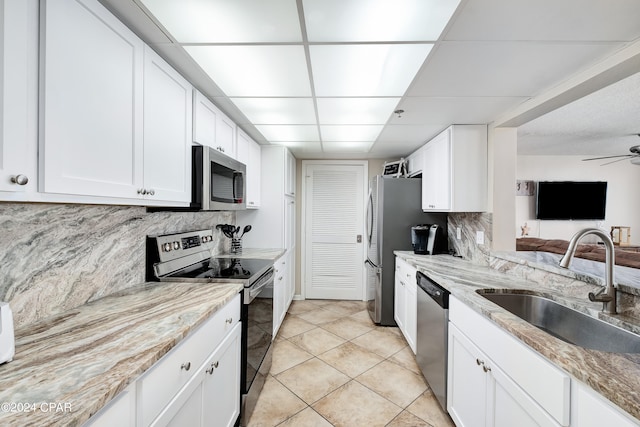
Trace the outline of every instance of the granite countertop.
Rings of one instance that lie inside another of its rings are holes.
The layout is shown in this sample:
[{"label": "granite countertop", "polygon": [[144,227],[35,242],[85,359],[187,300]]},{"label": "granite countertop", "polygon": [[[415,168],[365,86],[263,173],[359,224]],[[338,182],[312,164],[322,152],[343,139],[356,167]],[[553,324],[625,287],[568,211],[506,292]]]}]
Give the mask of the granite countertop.
[{"label": "granite countertop", "polygon": [[267,259],[275,261],[283,255],[287,250],[280,248],[243,248],[242,253],[240,254],[217,254],[214,256],[221,258],[227,258],[250,259],[248,258],[257,259]]},{"label": "granite countertop", "polygon": [[[1,426],[48,425],[80,425],[101,408],[184,338],[242,290],[243,284],[163,283],[153,282],[140,285],[15,330],[16,353],[13,361],[0,366],[0,422]],[[12,405],[19,412],[7,412],[7,403]],[[49,404],[57,405],[55,410],[49,410]],[[41,410],[44,403],[47,410]]]},{"label": "granite countertop", "polygon": [[[487,300],[475,292],[478,289],[524,289],[534,291],[594,317],[600,317],[601,303],[592,303],[587,300],[563,296],[559,287],[554,293],[542,288],[535,282],[519,278],[448,255],[423,256],[406,251],[395,251],[396,254],[449,290],[454,296],[497,324],[553,363],[577,379],[583,382],[640,421],[640,354],[618,354],[586,349],[567,343],[548,334]],[[640,332],[640,322],[631,322],[625,318],[625,327],[637,333]]]}]

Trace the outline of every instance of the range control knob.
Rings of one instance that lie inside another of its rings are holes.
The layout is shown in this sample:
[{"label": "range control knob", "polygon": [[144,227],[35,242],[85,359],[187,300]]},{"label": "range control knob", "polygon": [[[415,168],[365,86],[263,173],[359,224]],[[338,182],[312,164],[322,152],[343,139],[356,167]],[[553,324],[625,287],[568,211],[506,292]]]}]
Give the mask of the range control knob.
[{"label": "range control knob", "polygon": [[180,249],[180,242],[178,241],[174,241],[173,244],[173,249],[176,250]]},{"label": "range control knob", "polygon": [[163,252],[170,252],[172,249],[171,243],[166,243],[162,245],[162,248]]}]

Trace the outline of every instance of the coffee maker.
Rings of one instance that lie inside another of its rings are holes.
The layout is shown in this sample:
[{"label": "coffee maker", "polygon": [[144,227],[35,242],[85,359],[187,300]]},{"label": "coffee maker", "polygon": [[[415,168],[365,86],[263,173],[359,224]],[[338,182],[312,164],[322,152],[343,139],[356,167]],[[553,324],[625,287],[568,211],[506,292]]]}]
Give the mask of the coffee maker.
[{"label": "coffee maker", "polygon": [[444,229],[437,224],[422,224],[411,227],[411,238],[413,249],[415,254],[432,255],[442,253],[447,253],[447,238],[444,234]]}]

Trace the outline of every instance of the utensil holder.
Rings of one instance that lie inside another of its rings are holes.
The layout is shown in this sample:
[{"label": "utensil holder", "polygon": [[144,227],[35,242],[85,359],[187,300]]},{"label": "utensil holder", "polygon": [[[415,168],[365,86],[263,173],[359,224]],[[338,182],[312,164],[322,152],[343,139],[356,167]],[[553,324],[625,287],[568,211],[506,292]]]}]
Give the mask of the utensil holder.
[{"label": "utensil holder", "polygon": [[242,254],[242,243],[240,238],[232,238],[231,244],[231,248],[230,252],[233,254]]}]

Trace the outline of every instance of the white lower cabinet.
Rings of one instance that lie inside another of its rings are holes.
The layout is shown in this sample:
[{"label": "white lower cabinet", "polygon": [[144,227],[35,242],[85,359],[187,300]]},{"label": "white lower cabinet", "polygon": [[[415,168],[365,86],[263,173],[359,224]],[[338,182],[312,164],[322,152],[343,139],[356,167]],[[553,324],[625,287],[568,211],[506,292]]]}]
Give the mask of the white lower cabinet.
[{"label": "white lower cabinet", "polygon": [[237,324],[234,329],[196,372],[192,380],[183,388],[152,425],[177,427],[188,426],[192,427],[205,426],[234,426],[240,412],[240,353],[241,325]]},{"label": "white lower cabinet", "polygon": [[595,392],[588,386],[574,379],[572,383],[572,421],[571,425],[577,427],[601,427],[605,426],[626,427],[638,427],[640,423]]},{"label": "white lower cabinet", "polygon": [[568,426],[570,421],[570,377],[512,336],[452,296],[450,300],[450,313],[448,361],[448,412],[458,427],[487,426]]},{"label": "white lower cabinet", "polygon": [[294,280],[292,276],[293,266],[291,251],[287,251],[284,255],[277,260],[274,265],[274,270],[275,276],[274,281],[273,304],[274,308],[273,329],[273,336],[275,337],[283,321],[292,300],[294,291]]},{"label": "white lower cabinet", "polygon": [[239,293],[216,313],[158,361],[134,382],[85,423],[86,426],[234,426],[240,412],[241,336],[240,307],[241,300]]},{"label": "white lower cabinet", "polygon": [[417,325],[417,285],[416,274],[417,270],[401,259],[396,257],[396,265],[394,295],[394,318],[414,354],[416,353]]}]

